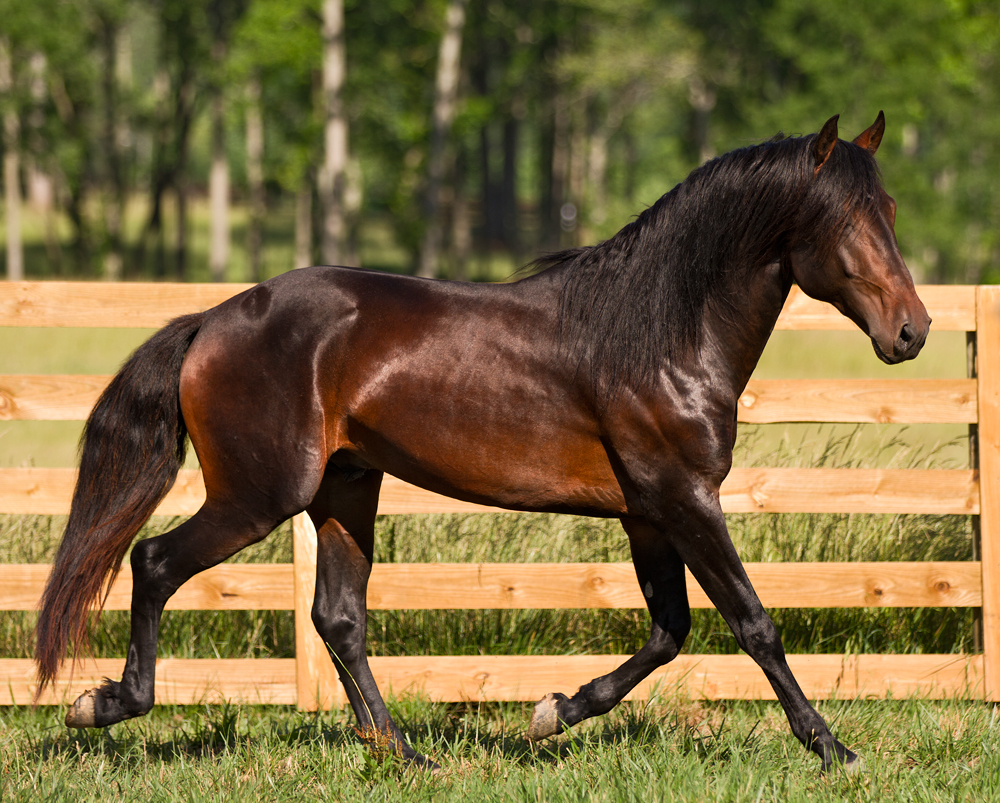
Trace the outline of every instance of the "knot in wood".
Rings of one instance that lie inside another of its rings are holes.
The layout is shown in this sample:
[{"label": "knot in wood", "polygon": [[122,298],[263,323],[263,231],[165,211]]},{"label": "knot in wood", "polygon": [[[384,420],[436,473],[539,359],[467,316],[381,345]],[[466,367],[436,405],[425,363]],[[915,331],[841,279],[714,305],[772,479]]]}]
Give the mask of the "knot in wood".
[{"label": "knot in wood", "polygon": [[950,584],[946,581],[943,580],[936,583],[934,587],[937,592],[941,593],[945,593],[950,591]]},{"label": "knot in wood", "polygon": [[748,409],[754,407],[758,399],[757,394],[751,391],[746,391],[741,396],[738,403],[743,407]]}]

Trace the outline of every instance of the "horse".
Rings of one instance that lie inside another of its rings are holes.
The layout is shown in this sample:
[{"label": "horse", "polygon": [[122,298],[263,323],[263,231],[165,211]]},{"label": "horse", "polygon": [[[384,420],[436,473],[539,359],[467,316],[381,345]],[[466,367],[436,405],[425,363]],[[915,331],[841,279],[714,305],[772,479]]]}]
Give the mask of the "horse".
[{"label": "horse", "polygon": [[79,696],[65,715],[68,727],[104,727],[151,711],[158,629],[165,602],[186,580],[265,537],[280,523],[306,510],[317,530],[317,577],[312,619],[337,668],[362,733],[380,732],[393,750],[413,763],[435,765],[409,745],[387,710],[366,659],[366,598],[380,485],[385,472],[435,493],[507,509],[619,518],[651,619],[650,637],[634,656],[573,694],[548,693],[534,708],[526,737],[538,741],[613,708],[641,680],[679,654],[691,625],[684,570],[686,565],[727,622],[740,646],[764,671],[798,740],[829,767],[857,767],[858,756],[834,737],[789,670],[779,635],[751,585],[727,530],[718,493],[732,463],[737,405],[794,282],[811,297],[830,303],[867,333],[878,358],[893,365],[919,354],[931,323],[894,239],[895,203],[885,191],[875,157],[886,124],[881,111],[874,123],[851,142],[838,138],[838,114],[813,135],[774,138],[710,160],[605,242],[542,257],[527,274],[507,283],[481,284],[433,280],[344,267],[307,267],[265,281],[210,310],[177,318],[137,349],[106,388],[86,422],[70,517],[41,602],[36,649],[39,694],[54,679],[70,644],[86,647],[88,611],[102,600],[137,532],[175,481],[189,437],[202,467],[207,498],[196,514],[166,534],[136,542],[130,557],[133,579],[130,640],[121,681],[108,680]]}]

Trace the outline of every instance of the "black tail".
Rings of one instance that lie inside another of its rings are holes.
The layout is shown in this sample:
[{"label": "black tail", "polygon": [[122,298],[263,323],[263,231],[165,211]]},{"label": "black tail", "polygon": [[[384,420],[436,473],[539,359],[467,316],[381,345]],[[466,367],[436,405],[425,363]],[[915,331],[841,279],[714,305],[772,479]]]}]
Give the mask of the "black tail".
[{"label": "black tail", "polygon": [[86,423],[81,443],[80,469],[67,527],[43,595],[36,633],[36,659],[40,692],[54,679],[72,638],[78,653],[87,645],[87,613],[98,600],[102,605],[134,537],[172,486],[184,461],[186,430],[179,404],[180,371],[184,356],[204,320],[204,312],[177,318],[135,351],[103,393]]}]

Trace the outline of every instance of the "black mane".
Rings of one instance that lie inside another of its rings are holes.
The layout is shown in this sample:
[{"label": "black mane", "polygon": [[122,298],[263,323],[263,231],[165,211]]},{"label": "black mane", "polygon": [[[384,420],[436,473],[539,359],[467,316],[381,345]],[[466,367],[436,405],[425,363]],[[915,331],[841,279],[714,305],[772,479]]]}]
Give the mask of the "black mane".
[{"label": "black mane", "polygon": [[573,249],[547,256],[534,263],[539,268],[567,267],[561,301],[560,326],[565,350],[591,378],[599,393],[608,398],[623,384],[640,385],[651,383],[664,358],[673,359],[697,344],[706,305],[729,317],[738,314],[738,304],[759,268],[781,258],[795,232],[822,258],[839,244],[855,212],[872,213],[879,196],[880,176],[874,157],[862,148],[841,140],[815,179],[812,146],[816,135],[796,138],[780,138],[725,154],[705,164],[610,239],[591,247]]}]

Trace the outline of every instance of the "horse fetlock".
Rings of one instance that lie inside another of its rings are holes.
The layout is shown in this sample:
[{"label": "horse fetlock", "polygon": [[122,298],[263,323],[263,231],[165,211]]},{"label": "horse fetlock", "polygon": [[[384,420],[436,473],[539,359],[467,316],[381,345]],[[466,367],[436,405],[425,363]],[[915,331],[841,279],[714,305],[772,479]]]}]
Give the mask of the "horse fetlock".
[{"label": "horse fetlock", "polygon": [[549,693],[538,702],[534,709],[527,733],[528,741],[536,741],[563,733],[562,721],[558,708],[560,704],[566,702],[568,698],[563,693]]}]

